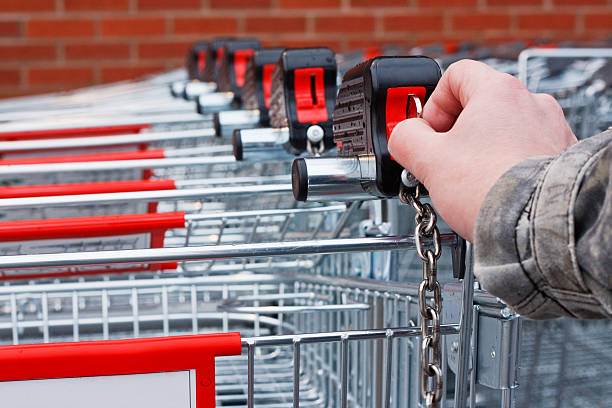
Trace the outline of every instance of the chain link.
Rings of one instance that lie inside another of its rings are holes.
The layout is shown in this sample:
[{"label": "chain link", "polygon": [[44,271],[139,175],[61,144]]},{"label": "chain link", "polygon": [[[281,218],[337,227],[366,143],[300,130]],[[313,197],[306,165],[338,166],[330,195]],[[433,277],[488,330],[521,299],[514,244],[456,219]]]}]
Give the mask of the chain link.
[{"label": "chain link", "polygon": [[[421,393],[427,407],[437,407],[442,395],[442,389],[443,379],[440,364],[440,318],[442,305],[441,288],[437,278],[437,261],[441,254],[440,234],[437,225],[437,217],[431,205],[420,201],[422,185],[418,184],[413,188],[401,184],[399,197],[402,202],[411,206],[416,210],[415,221],[415,230],[414,234],[416,250],[423,263],[423,280],[419,286],[418,295],[421,320]],[[427,298],[427,293],[434,301],[428,305]],[[431,245],[427,245],[425,241],[431,241]]]},{"label": "chain link", "polygon": [[325,149],[324,143],[323,142],[313,143],[309,140],[307,139],[306,143],[307,145],[307,152],[314,157],[318,157],[322,155],[321,154]]}]

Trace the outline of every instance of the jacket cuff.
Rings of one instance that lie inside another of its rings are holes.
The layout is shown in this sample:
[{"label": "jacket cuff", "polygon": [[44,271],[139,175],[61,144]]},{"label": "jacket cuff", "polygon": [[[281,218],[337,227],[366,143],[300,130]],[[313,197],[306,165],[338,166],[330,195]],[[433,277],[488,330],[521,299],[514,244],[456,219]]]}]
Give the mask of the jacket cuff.
[{"label": "jacket cuff", "polygon": [[575,144],[556,157],[534,157],[519,163],[504,174],[488,193],[481,207],[475,228],[475,275],[484,288],[499,298],[521,315],[532,318],[543,319],[565,316],[589,318],[601,317],[599,301],[592,295],[577,261],[575,235],[575,208],[578,195],[585,176],[609,142],[612,133],[608,131]]},{"label": "jacket cuff", "polygon": [[492,294],[498,297],[517,312],[523,315],[531,315],[548,301],[535,284],[522,266],[522,258],[531,258],[525,254],[529,249],[528,227],[525,223],[532,205],[535,193],[553,159],[552,157],[534,157],[523,161],[508,170],[496,183],[488,193],[481,206],[475,227],[474,242],[475,265],[474,272],[481,285]]}]

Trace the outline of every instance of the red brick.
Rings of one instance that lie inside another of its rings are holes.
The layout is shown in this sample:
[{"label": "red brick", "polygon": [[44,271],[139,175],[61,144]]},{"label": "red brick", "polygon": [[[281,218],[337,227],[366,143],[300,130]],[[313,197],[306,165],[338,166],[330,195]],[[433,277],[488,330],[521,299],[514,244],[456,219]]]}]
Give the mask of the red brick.
[{"label": "red brick", "polygon": [[510,16],[505,14],[472,14],[463,14],[453,15],[452,20],[452,28],[460,30],[469,30],[492,29],[508,29],[510,25]]},{"label": "red brick", "polygon": [[17,21],[0,21],[0,37],[14,37],[19,36],[20,32],[20,23]]},{"label": "red brick", "polygon": [[315,27],[317,32],[364,32],[373,31],[375,23],[373,16],[335,16],[333,17],[318,17],[315,22]]},{"label": "red brick", "polygon": [[297,40],[295,39],[283,41],[280,43],[275,44],[275,46],[292,47],[300,48],[307,47],[327,47],[337,52],[341,51],[342,49],[340,41],[332,39],[327,37],[324,39],[313,39]]},{"label": "red brick", "polygon": [[[375,3],[376,7],[393,6],[397,7],[406,6],[410,4],[409,0],[377,0]],[[350,5],[353,7],[370,7],[374,4],[371,0],[350,0]]]},{"label": "red brick", "polygon": [[512,1],[506,0],[487,0],[487,5],[494,6],[507,6],[512,7],[520,5],[530,6],[542,6],[544,0],[510,0]]},{"label": "red brick", "polygon": [[106,67],[102,69],[102,82],[111,82],[141,77],[152,73],[159,72],[164,70],[164,65],[155,65],[153,66],[120,66]]},{"label": "red brick", "polygon": [[0,61],[13,60],[19,61],[24,60],[46,60],[55,59],[56,55],[56,50],[54,45],[0,45]]},{"label": "red brick", "polygon": [[306,29],[306,19],[303,17],[248,17],[246,20],[246,32],[255,32],[259,33],[264,32],[276,32],[280,33],[295,32],[304,32]]},{"label": "red brick", "polygon": [[42,68],[30,68],[28,74],[28,80],[30,84],[62,84],[71,85],[91,83],[93,79],[93,74],[91,68],[85,67],[80,68],[70,67],[46,67]]},{"label": "red brick", "polygon": [[607,2],[607,0],[553,0],[553,4],[556,5],[573,5],[577,6],[588,5],[605,5]]},{"label": "red brick", "polygon": [[32,12],[47,11],[51,11],[55,10],[55,0],[2,0],[0,3],[0,12]]},{"label": "red brick", "polygon": [[417,0],[418,6],[422,8],[429,7],[441,7],[445,8],[452,7],[472,7],[477,6],[478,0]]},{"label": "red brick", "polygon": [[132,17],[134,18],[101,19],[101,31],[103,36],[136,36],[159,35],[165,34],[165,19],[161,17],[148,17],[144,18]]},{"label": "red brick", "polygon": [[138,0],[138,9],[145,10],[156,10],[165,9],[169,10],[180,9],[199,9],[201,5],[200,0]]},{"label": "red brick", "polygon": [[20,73],[19,69],[0,69],[0,85],[11,85],[17,87],[20,81]]},{"label": "red brick", "polygon": [[584,24],[587,29],[606,29],[610,30],[612,26],[612,13],[599,13],[595,14],[589,14],[585,15],[584,20]]},{"label": "red brick", "polygon": [[138,56],[141,58],[183,58],[186,54],[192,42],[147,42],[139,44],[138,49]]},{"label": "red brick", "polygon": [[432,15],[414,14],[396,15],[385,16],[383,22],[385,31],[396,31],[409,32],[413,30],[441,30],[443,27],[443,18],[442,14]]},{"label": "red brick", "polygon": [[129,0],[64,0],[64,4],[65,10],[70,11],[78,11],[101,10],[127,10],[129,7]]},{"label": "red brick", "polygon": [[341,0],[311,0],[307,1],[301,0],[279,0],[279,8],[294,9],[305,9],[328,8],[339,8],[341,5]]},{"label": "red brick", "polygon": [[271,4],[271,0],[210,0],[209,2],[210,8],[217,9],[241,9],[266,8],[270,8]]},{"label": "red brick", "polygon": [[231,34],[237,32],[237,20],[234,18],[226,17],[222,18],[204,17],[196,17],[192,18],[176,18],[174,22],[174,33],[179,34]]},{"label": "red brick", "polygon": [[85,37],[92,36],[94,32],[94,25],[92,20],[76,19],[42,19],[38,20],[29,20],[26,27],[26,34],[31,37],[50,37],[54,38],[61,37]]},{"label": "red brick", "polygon": [[556,29],[560,30],[567,29],[573,29],[575,25],[575,18],[574,14],[541,13],[537,14],[524,14],[518,16],[518,24],[520,29]]},{"label": "red brick", "polygon": [[87,60],[104,59],[126,59],[130,57],[129,45],[122,43],[101,44],[99,43],[81,43],[77,44],[67,44],[65,50],[65,58],[72,60],[83,59]]}]

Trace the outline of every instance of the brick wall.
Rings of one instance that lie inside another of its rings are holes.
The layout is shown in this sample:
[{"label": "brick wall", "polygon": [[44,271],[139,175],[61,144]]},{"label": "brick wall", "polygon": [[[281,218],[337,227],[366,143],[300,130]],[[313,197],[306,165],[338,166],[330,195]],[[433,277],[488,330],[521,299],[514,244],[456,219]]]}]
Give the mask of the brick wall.
[{"label": "brick wall", "polygon": [[0,97],[70,88],[85,85],[131,78],[181,65],[188,46],[194,41],[217,35],[255,35],[267,45],[293,45],[297,46],[326,45],[340,51],[362,46],[395,43],[410,45],[441,41],[455,41],[500,42],[521,39],[580,40],[612,35],[612,0],[0,0]]}]

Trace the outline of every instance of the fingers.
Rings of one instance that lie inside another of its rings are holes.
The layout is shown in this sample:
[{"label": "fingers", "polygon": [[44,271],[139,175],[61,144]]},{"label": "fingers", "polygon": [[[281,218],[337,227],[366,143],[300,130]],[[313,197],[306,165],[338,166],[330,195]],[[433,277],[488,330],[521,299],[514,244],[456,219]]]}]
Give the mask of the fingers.
[{"label": "fingers", "polygon": [[440,132],[446,132],[451,129],[460,113],[467,105],[472,97],[481,89],[492,86],[490,80],[497,75],[503,75],[487,65],[483,63],[471,60],[461,60],[449,66],[449,67],[442,76],[436,88],[425,105],[423,114],[423,118],[427,120],[435,131]]},{"label": "fingers", "polygon": [[399,123],[394,129],[390,137],[388,145],[390,152],[395,160],[410,172],[427,187],[432,173],[435,169],[437,165],[435,158],[437,157],[441,147],[443,136],[434,131],[427,121],[415,118],[405,120]]}]

